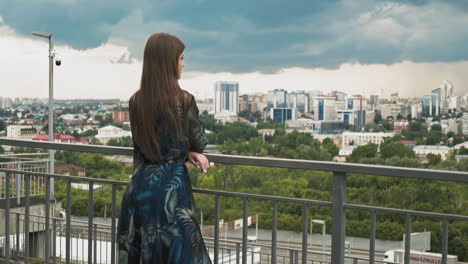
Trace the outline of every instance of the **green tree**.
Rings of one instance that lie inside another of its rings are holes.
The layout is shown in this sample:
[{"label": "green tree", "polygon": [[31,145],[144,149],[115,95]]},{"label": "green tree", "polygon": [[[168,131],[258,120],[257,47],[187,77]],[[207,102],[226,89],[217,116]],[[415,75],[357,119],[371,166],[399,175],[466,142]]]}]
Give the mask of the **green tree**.
[{"label": "green tree", "polygon": [[347,161],[350,162],[359,162],[360,159],[365,158],[372,158],[376,157],[378,148],[377,144],[370,143],[368,144],[359,146],[355,148],[350,156],[348,156]]},{"label": "green tree", "polygon": [[6,129],[6,124],[4,120],[0,120],[0,131],[2,131]]},{"label": "green tree", "polygon": [[391,157],[396,156],[402,158],[406,157],[408,158],[412,158],[416,157],[414,151],[410,148],[399,142],[388,142],[390,143],[385,143],[381,145],[380,152],[382,158],[387,159]]},{"label": "green tree", "polygon": [[379,124],[382,120],[382,117],[380,113],[376,113],[373,121],[374,121],[375,124]]},{"label": "green tree", "polygon": [[441,157],[438,153],[437,155],[435,154],[430,153],[426,156],[428,159],[428,163],[430,166],[434,166],[440,163],[441,161]]},{"label": "green tree", "polygon": [[463,146],[459,149],[458,154],[461,155],[468,155],[468,149]]},{"label": "green tree", "polygon": [[338,145],[337,147],[331,138],[326,137],[322,142],[322,147],[333,157],[337,155],[338,155],[339,151]]},{"label": "green tree", "polygon": [[426,144],[429,145],[439,145],[442,140],[443,136],[441,132],[437,130],[431,130],[428,134],[426,138]]},{"label": "green tree", "polygon": [[133,143],[132,138],[131,136],[128,136],[124,137],[116,139],[112,139],[107,142],[107,145],[112,146],[130,147],[133,147]]}]

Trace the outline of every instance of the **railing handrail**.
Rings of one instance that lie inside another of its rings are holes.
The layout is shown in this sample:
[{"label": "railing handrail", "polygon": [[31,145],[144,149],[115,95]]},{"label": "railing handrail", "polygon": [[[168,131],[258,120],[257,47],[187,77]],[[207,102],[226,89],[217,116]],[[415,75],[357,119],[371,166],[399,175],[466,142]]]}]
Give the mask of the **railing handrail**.
[{"label": "railing handrail", "polygon": [[[347,175],[351,173],[367,175],[376,175],[418,179],[468,183],[468,172],[396,167],[389,166],[331,162],[327,161],[296,160],[279,158],[242,156],[215,154],[206,154],[212,162],[226,164],[279,168],[298,169],[324,171],[333,173],[332,194],[331,201],[323,201],[245,193],[239,193],[214,190],[194,189],[195,192],[215,195],[215,224],[220,220],[220,196],[242,197],[243,201],[242,253],[242,263],[247,263],[247,222],[249,208],[248,203],[249,198],[271,200],[273,204],[272,243],[272,256],[276,256],[278,201],[284,201],[295,202],[303,205],[302,212],[302,263],[306,264],[307,258],[307,234],[310,205],[331,206],[332,210],[332,229],[331,262],[343,264],[345,259],[345,237],[346,209],[370,211],[371,215],[371,234],[369,256],[371,263],[375,263],[376,212],[387,212],[405,215],[405,236],[409,239],[405,239],[405,263],[410,263],[411,235],[411,216],[422,216],[442,218],[442,262],[446,263],[448,252],[448,230],[449,220],[457,220],[468,221],[468,216],[437,213],[351,204],[347,202]],[[112,259],[115,260],[115,230],[116,186],[129,184],[121,181],[23,171],[7,169],[0,169],[0,171],[6,173],[6,197],[10,197],[10,177],[15,174],[24,174],[30,176],[44,176],[46,180],[46,225],[49,225],[50,188],[52,178],[67,179],[67,199],[71,200],[71,181],[87,181],[92,191],[93,183],[112,184]],[[0,138],[0,144],[54,150],[72,151],[116,155],[133,155],[133,148],[71,144]],[[89,208],[88,223],[88,238],[93,236],[92,231],[94,207],[93,203],[94,192],[90,191],[88,195]],[[69,236],[71,207],[67,202],[67,236]],[[215,240],[214,251],[216,252],[214,262],[218,264],[219,240]],[[49,259],[49,244],[45,243],[45,261]],[[6,199],[6,214],[10,215],[10,199]],[[219,238],[219,226],[215,225],[214,235]],[[26,177],[26,191],[29,191],[30,178]],[[93,253],[92,243],[88,243],[88,251]],[[9,219],[7,216],[5,226],[10,227]],[[46,233],[45,241],[50,241],[49,233]],[[88,257],[88,262],[92,262],[92,253]],[[29,208],[29,200],[26,198],[26,208]],[[9,240],[6,240],[6,248],[9,248]],[[7,249],[6,260],[10,257]],[[7,227],[5,233],[10,234]],[[68,240],[67,251],[70,244]],[[296,261],[299,256],[295,254]]]},{"label": "railing handrail", "polygon": [[[320,171],[354,173],[358,174],[388,176],[421,179],[468,183],[468,172],[412,168],[399,167],[379,165],[374,165],[350,163],[341,163],[329,161],[322,161],[261,157],[243,156],[219,154],[205,154],[211,162],[227,164],[267,167],[314,170]],[[70,151],[132,156],[133,154],[133,148],[95,145],[87,145],[67,143],[61,143],[27,140],[10,139],[4,137],[0,139],[0,145],[9,145],[25,147]]]}]

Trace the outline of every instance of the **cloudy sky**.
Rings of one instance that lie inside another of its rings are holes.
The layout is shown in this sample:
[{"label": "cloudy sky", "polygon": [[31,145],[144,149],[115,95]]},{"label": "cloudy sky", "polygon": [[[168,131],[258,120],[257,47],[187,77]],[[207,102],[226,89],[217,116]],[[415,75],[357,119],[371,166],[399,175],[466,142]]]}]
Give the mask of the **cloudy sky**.
[{"label": "cloudy sky", "polygon": [[420,96],[439,86],[445,78],[454,84],[456,94],[468,93],[468,0],[396,0],[392,1],[376,0],[239,0],[235,1],[205,0],[34,0],[0,0],[0,88],[2,97],[48,97],[48,77],[47,40],[30,35],[32,31],[49,31],[54,33],[55,49],[63,64],[55,69],[55,98],[115,98],[126,99],[138,88],[141,71],[142,52],[147,38],[154,32],[168,32],[179,36],[186,44],[186,67],[181,83],[182,87],[200,97],[213,96],[213,83],[217,80],[239,80],[241,93],[246,93],[281,88],[289,90],[338,90],[350,93],[377,94],[387,96],[393,91],[405,96]]}]

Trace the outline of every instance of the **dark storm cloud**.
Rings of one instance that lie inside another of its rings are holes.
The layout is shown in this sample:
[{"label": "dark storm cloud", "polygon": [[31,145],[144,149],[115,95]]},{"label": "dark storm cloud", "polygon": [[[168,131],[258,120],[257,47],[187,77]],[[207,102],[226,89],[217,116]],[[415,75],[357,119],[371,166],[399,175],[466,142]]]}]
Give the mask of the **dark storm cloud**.
[{"label": "dark storm cloud", "polygon": [[91,1],[67,0],[61,1],[43,0],[29,1],[1,1],[0,13],[5,23],[21,34],[28,35],[34,30],[53,31],[58,41],[80,49],[92,48],[108,41],[128,46],[132,56],[140,58],[146,40],[151,33],[163,31],[179,35],[187,45],[187,70],[246,72],[251,71],[274,71],[286,67],[336,67],[345,62],[378,63],[389,64],[403,60],[424,61],[455,61],[468,59],[468,32],[462,29],[468,27],[467,1],[417,0],[397,0],[391,1],[369,0],[345,0],[341,1],[301,0],[294,1],[266,0],[250,1],[246,0],[230,1],[201,0],[113,1],[107,0]]}]

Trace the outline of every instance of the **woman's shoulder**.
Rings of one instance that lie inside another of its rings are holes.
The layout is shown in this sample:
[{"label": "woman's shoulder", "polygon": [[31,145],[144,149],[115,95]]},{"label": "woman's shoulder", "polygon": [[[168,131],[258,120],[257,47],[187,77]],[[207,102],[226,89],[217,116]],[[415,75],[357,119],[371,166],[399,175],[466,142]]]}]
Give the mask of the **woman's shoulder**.
[{"label": "woman's shoulder", "polygon": [[182,89],[182,99],[184,103],[188,105],[189,104],[194,100],[194,96],[190,93],[187,91]]}]

